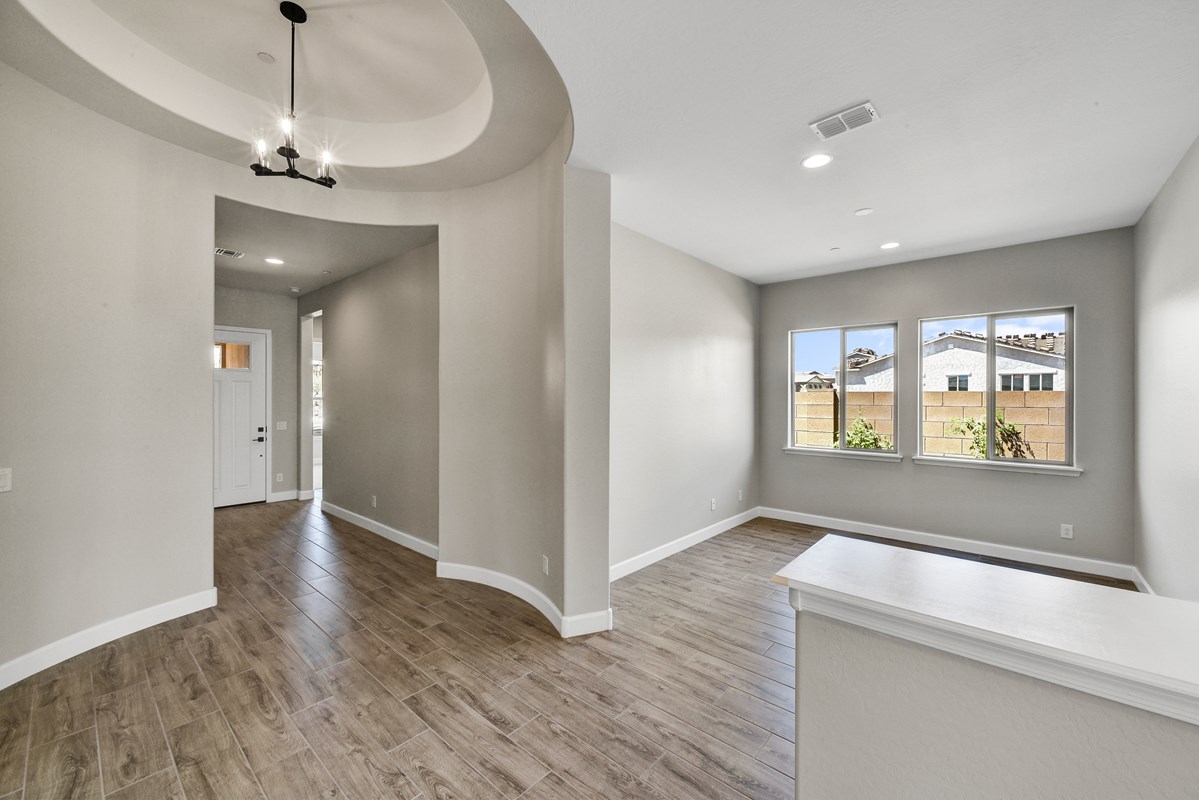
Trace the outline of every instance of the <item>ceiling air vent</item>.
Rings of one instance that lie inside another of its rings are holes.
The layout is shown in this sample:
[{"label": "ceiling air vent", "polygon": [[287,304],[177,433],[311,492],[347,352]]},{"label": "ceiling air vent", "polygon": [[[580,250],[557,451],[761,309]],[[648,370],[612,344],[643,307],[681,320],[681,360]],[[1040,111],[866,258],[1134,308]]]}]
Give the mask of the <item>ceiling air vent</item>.
[{"label": "ceiling air vent", "polygon": [[867,102],[811,124],[811,128],[821,140],[825,140],[878,120],[879,116],[877,111],[871,103]]},{"label": "ceiling air vent", "polygon": [[217,247],[214,251],[214,254],[218,256],[223,256],[236,259],[240,259],[244,257],[245,253],[233,250],[226,249]]}]

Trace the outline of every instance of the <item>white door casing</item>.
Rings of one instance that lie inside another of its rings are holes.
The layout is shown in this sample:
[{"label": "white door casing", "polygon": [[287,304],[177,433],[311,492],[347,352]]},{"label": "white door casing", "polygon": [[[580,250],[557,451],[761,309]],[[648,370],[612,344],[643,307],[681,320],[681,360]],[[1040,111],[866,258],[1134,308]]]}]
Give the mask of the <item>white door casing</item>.
[{"label": "white door casing", "polygon": [[214,344],[241,345],[248,347],[248,365],[237,358],[228,359],[233,366],[213,369],[213,415],[214,437],[213,466],[213,492],[214,508],[267,500],[269,431],[267,407],[268,355],[269,334],[265,331],[220,327],[215,327]]}]

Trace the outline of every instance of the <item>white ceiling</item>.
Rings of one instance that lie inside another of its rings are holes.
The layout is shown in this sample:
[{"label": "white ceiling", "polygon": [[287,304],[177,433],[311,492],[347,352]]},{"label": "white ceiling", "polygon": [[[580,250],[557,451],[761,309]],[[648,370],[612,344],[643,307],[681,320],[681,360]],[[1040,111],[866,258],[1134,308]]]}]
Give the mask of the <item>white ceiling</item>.
[{"label": "white ceiling", "polygon": [[[486,71],[478,46],[455,14],[442,0],[397,0],[368,4],[358,0],[322,0],[307,5],[308,21],[297,26],[297,107],[301,113],[359,122],[406,122],[435,116],[458,106],[476,90]],[[276,2],[247,3],[241,0],[94,0],[95,4],[116,21],[170,57],[231,87],[277,105],[286,105],[290,67],[290,24],[280,13]],[[257,58],[259,52],[271,53],[276,63],[267,64]]]},{"label": "white ceiling", "polygon": [[[569,4],[556,0],[508,0],[542,42],[566,83],[576,120],[572,163],[612,174],[614,220],[754,281],[768,282],[1105,229],[1135,223],[1199,132],[1199,4],[1193,0],[876,0],[720,2],[713,0],[612,0]],[[821,143],[807,125],[866,100],[874,101],[881,121]],[[816,151],[836,157],[829,167],[806,171],[798,161]],[[869,217],[852,215],[861,206],[876,209]],[[895,251],[878,249],[888,240],[902,243]]]},{"label": "white ceiling", "polygon": [[[218,286],[283,294],[304,294],[345,278],[437,240],[437,226],[382,226],[333,222],[270,210],[218,197],[215,212],[215,246],[245,253],[242,259],[214,255],[215,281]],[[267,264],[266,257],[284,260],[284,265]],[[299,287],[300,293],[291,292],[291,287]]]}]

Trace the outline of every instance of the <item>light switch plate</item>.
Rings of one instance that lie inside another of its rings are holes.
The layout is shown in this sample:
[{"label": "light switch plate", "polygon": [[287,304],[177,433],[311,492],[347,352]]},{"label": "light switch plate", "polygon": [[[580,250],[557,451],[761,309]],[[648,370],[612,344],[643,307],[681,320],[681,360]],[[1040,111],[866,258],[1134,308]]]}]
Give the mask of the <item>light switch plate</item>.
[{"label": "light switch plate", "polygon": [[279,431],[283,431],[287,430],[287,421],[278,421],[276,424],[276,429]]},{"label": "light switch plate", "polygon": [[9,492],[12,488],[12,468],[4,468],[0,470],[0,492]]}]

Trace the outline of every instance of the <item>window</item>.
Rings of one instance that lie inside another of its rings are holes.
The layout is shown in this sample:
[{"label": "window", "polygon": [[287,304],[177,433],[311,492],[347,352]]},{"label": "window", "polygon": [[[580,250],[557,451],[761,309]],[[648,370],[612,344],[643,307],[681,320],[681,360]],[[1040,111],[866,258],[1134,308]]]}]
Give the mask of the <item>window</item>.
[{"label": "window", "polygon": [[819,450],[863,451],[895,453],[895,323],[855,327],[792,331],[790,335],[791,409],[788,447]]},{"label": "window", "polygon": [[216,342],[213,347],[214,369],[249,369],[250,344]]},{"label": "window", "polygon": [[993,461],[1038,462],[1055,465],[1071,465],[1073,446],[1070,388],[1072,384],[1072,309],[1057,309],[1046,311],[1012,312],[958,318],[921,320],[921,454],[925,456]]},{"label": "window", "polygon": [[1054,391],[1054,373],[1022,374],[1000,374],[1001,391]]}]

